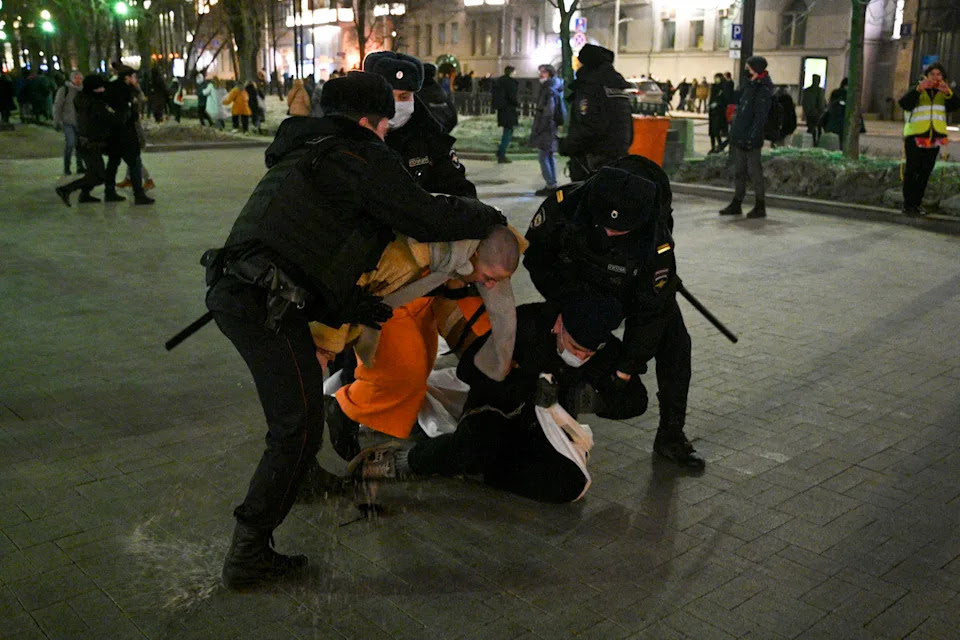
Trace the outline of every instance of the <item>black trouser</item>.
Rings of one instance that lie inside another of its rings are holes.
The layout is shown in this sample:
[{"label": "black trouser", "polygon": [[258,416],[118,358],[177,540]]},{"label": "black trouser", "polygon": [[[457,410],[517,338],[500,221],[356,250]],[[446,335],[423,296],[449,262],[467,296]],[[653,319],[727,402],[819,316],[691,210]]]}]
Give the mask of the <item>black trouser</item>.
[{"label": "black trouser", "polygon": [[86,167],[83,176],[63,186],[69,193],[79,189],[83,195],[89,195],[90,191],[97,186],[104,183],[106,179],[106,171],[103,159],[102,150],[98,148],[80,144],[77,149],[78,158]]},{"label": "black trouser", "polygon": [[939,153],[939,147],[923,148],[917,146],[913,137],[905,138],[905,156],[906,160],[903,181],[904,209],[920,207],[926,187]]},{"label": "black trouser", "polygon": [[305,312],[290,307],[277,334],[264,328],[266,313],[266,291],[225,275],[207,294],[207,304],[221,330],[232,342],[246,363],[253,377],[267,421],[266,448],[251,479],[245,500],[233,512],[238,521],[261,530],[273,530],[282,522],[294,503],[306,463],[313,459],[320,447],[323,428],[323,372],[316,358],[316,353]]},{"label": "black trouser", "polygon": [[814,146],[818,146],[821,133],[821,128],[819,123],[820,119],[820,114],[813,114],[807,118],[807,130],[812,136]]},{"label": "black trouser", "polygon": [[209,115],[206,110],[206,104],[198,104],[198,115],[200,124],[204,125],[205,121],[209,122],[210,126],[214,126],[215,124],[213,120]]},{"label": "black trouser", "polygon": [[585,476],[576,464],[556,451],[549,442],[530,411],[511,419],[494,410],[483,410],[461,419],[456,431],[416,444],[409,453],[408,461],[415,474],[451,476],[465,474],[482,474],[485,484],[543,502],[558,503],[569,502],[577,498],[584,489]]},{"label": "black trouser", "polygon": [[250,116],[246,115],[232,115],[232,120],[233,128],[236,129],[240,128],[242,122],[242,129],[244,133],[248,132]]},{"label": "black trouser", "polygon": [[0,109],[0,122],[5,123],[3,124],[9,123],[11,114],[11,109]]},{"label": "black trouser", "polygon": [[175,103],[171,103],[170,107],[169,107],[171,115],[174,117],[176,122],[179,123],[181,120],[181,106]]},{"label": "black trouser", "polygon": [[138,196],[145,194],[142,184],[142,171],[141,156],[139,147],[131,146],[121,151],[114,151],[109,155],[106,170],[105,191],[108,193],[116,193],[116,176],[121,160],[127,164],[130,174],[130,178],[134,194]]},{"label": "black trouser", "polygon": [[734,168],[735,200],[742,202],[746,192],[746,183],[748,175],[758,201],[765,199],[765,186],[761,158],[761,148],[757,147],[746,150],[734,145],[731,152]]},{"label": "black trouser", "polygon": [[[683,320],[680,309],[675,300],[652,320],[633,323],[628,316],[625,337],[625,348],[629,348],[639,362],[655,359],[656,373],[660,411],[660,429],[682,427],[686,412],[691,374],[691,340]],[[628,344],[635,339],[643,341],[638,348]]]}]

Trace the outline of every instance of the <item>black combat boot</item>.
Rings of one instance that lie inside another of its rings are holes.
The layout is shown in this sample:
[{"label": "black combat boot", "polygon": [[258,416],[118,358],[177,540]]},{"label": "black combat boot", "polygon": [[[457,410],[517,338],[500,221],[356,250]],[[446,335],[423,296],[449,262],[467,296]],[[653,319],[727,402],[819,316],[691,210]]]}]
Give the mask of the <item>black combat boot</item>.
[{"label": "black combat boot", "polygon": [[655,439],[653,448],[656,453],[665,458],[674,462],[683,467],[693,471],[699,471],[705,469],[705,461],[698,454],[683,432],[684,420],[683,416],[661,416],[660,423]]},{"label": "black combat boot", "polygon": [[341,409],[335,397],[325,397],[324,417],[328,430],[331,443],[336,453],[343,459],[349,461],[358,455],[360,451],[359,438],[359,424],[348,417]]},{"label": "black combat boot", "polygon": [[754,207],[746,214],[746,218],[766,218],[765,201],[766,200],[758,198],[755,203]]},{"label": "black combat boot", "polygon": [[721,215],[742,215],[741,201],[734,199],[728,206],[720,210],[719,213]]},{"label": "black combat boot", "polygon": [[298,491],[297,503],[310,503],[325,499],[332,495],[341,495],[354,486],[353,479],[338,476],[321,467],[316,458],[312,457],[306,464]]},{"label": "black combat boot", "polygon": [[305,569],[308,563],[306,556],[300,555],[287,556],[277,553],[271,548],[272,536],[270,531],[256,528],[237,522],[230,547],[227,554],[222,571],[222,580],[225,587],[232,590],[240,590],[254,588],[297,575]]}]

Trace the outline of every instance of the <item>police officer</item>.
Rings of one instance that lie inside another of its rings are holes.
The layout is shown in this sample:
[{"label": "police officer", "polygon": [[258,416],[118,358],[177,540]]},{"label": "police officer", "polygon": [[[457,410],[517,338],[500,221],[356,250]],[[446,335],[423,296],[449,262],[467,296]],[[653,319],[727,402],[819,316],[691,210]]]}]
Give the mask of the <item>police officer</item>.
[{"label": "police officer", "polygon": [[103,78],[95,73],[83,78],[83,90],[75,99],[79,140],[78,149],[78,158],[88,169],[79,179],[58,187],[54,190],[67,206],[71,206],[69,196],[74,190],[80,190],[79,203],[99,202],[98,198],[92,196],[90,190],[104,182],[106,175],[103,154],[112,135],[120,123],[115,112],[104,101],[105,85]]},{"label": "police officer", "polygon": [[456,107],[452,98],[436,81],[437,66],[431,63],[423,63],[424,77],[421,89],[416,94],[429,108],[431,113],[443,128],[444,133],[449,133],[457,126],[458,118]]},{"label": "police officer", "polygon": [[126,199],[116,193],[116,174],[122,160],[129,167],[135,205],[149,205],[154,203],[154,199],[146,195],[142,182],[142,163],[139,138],[137,127],[140,116],[137,96],[139,86],[136,70],[126,65],[114,64],[117,77],[106,85],[105,100],[117,114],[121,124],[115,131],[108,148],[108,162],[106,166],[105,194],[104,200],[110,202],[118,202]]},{"label": "police officer", "polygon": [[399,153],[408,170],[420,186],[429,192],[463,196],[476,197],[476,188],[465,176],[465,171],[453,148],[455,138],[445,133],[442,126],[433,116],[429,107],[416,93],[423,86],[424,70],[422,62],[417,58],[405,54],[384,51],[368,54],[364,62],[363,69],[383,76],[393,88],[396,113],[390,120],[386,141],[387,145]]},{"label": "police officer", "polygon": [[322,97],[325,118],[290,118],[284,121],[266,154],[268,170],[243,208],[222,250],[205,254],[208,282],[207,305],[222,332],[233,342],[253,375],[268,424],[267,445],[242,504],[235,509],[236,526],[221,576],[227,588],[249,588],[295,573],[307,565],[306,557],[278,555],[268,543],[294,502],[305,465],[318,451],[322,434],[323,374],[308,325],[311,319],[335,326],[347,322],[377,325],[391,315],[379,299],[355,287],[361,273],[374,269],[384,249],[397,231],[425,242],[486,237],[492,225],[505,222],[500,212],[473,199],[431,195],[415,184],[395,153],[382,142],[395,109],[391,88],[379,75],[357,72],[327,82]]},{"label": "police officer", "polygon": [[640,156],[629,156],[601,170],[587,181],[562,187],[538,209],[525,236],[531,242],[523,260],[537,289],[548,301],[564,299],[582,288],[592,288],[618,297],[626,319],[623,348],[612,381],[616,385],[629,385],[646,370],[646,362],[655,358],[661,418],[653,450],[684,467],[698,471],[706,465],[683,434],[691,368],[691,341],[675,298],[680,281],[676,273],[669,183],[659,166]]},{"label": "police officer", "polygon": [[610,164],[627,154],[633,139],[633,129],[630,98],[627,90],[631,85],[613,67],[614,53],[608,49],[588,43],[581,50],[578,56],[581,65],[574,82],[569,86],[572,91],[569,130],[569,134],[559,142],[559,154],[570,157],[570,178],[575,181],[581,181],[601,166]]}]

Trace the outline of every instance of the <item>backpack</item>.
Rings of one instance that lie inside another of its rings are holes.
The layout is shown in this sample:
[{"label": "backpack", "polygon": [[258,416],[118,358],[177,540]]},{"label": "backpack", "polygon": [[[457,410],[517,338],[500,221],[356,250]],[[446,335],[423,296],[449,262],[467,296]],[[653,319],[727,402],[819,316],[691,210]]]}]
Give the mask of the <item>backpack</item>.
[{"label": "backpack", "polygon": [[764,139],[774,141],[781,139],[781,133],[784,117],[784,111],[782,106],[776,96],[771,96],[771,104],[764,130]]},{"label": "backpack", "polygon": [[554,94],[554,105],[553,120],[557,127],[561,127],[564,126],[567,116],[567,110],[564,97],[562,91],[556,91]]}]

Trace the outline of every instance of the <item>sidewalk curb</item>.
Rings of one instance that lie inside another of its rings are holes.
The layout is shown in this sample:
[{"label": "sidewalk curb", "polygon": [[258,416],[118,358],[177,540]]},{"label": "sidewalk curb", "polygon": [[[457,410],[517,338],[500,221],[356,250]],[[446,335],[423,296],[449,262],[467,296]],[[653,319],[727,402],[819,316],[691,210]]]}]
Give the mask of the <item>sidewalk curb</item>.
[{"label": "sidewalk curb", "polygon": [[[465,150],[455,148],[458,158],[465,160],[496,161],[497,157],[495,153]],[[515,160],[537,160],[537,153],[520,152],[518,153],[510,153],[509,158]]]},{"label": "sidewalk curb", "polygon": [[236,148],[245,148],[264,147],[270,144],[273,140],[259,140],[252,139],[248,140],[211,142],[195,142],[187,141],[175,143],[157,144],[148,143],[144,149],[144,153],[176,152],[194,150],[216,150]]},{"label": "sidewalk curb", "polygon": [[[907,217],[895,210],[872,206],[842,203],[799,197],[767,194],[766,199],[768,206],[781,207],[797,211],[861,220],[899,224],[929,231],[951,235],[960,235],[960,219],[935,214],[917,218]],[[731,200],[734,191],[730,188],[675,182],[670,184],[674,193],[707,197],[723,200]]]}]

